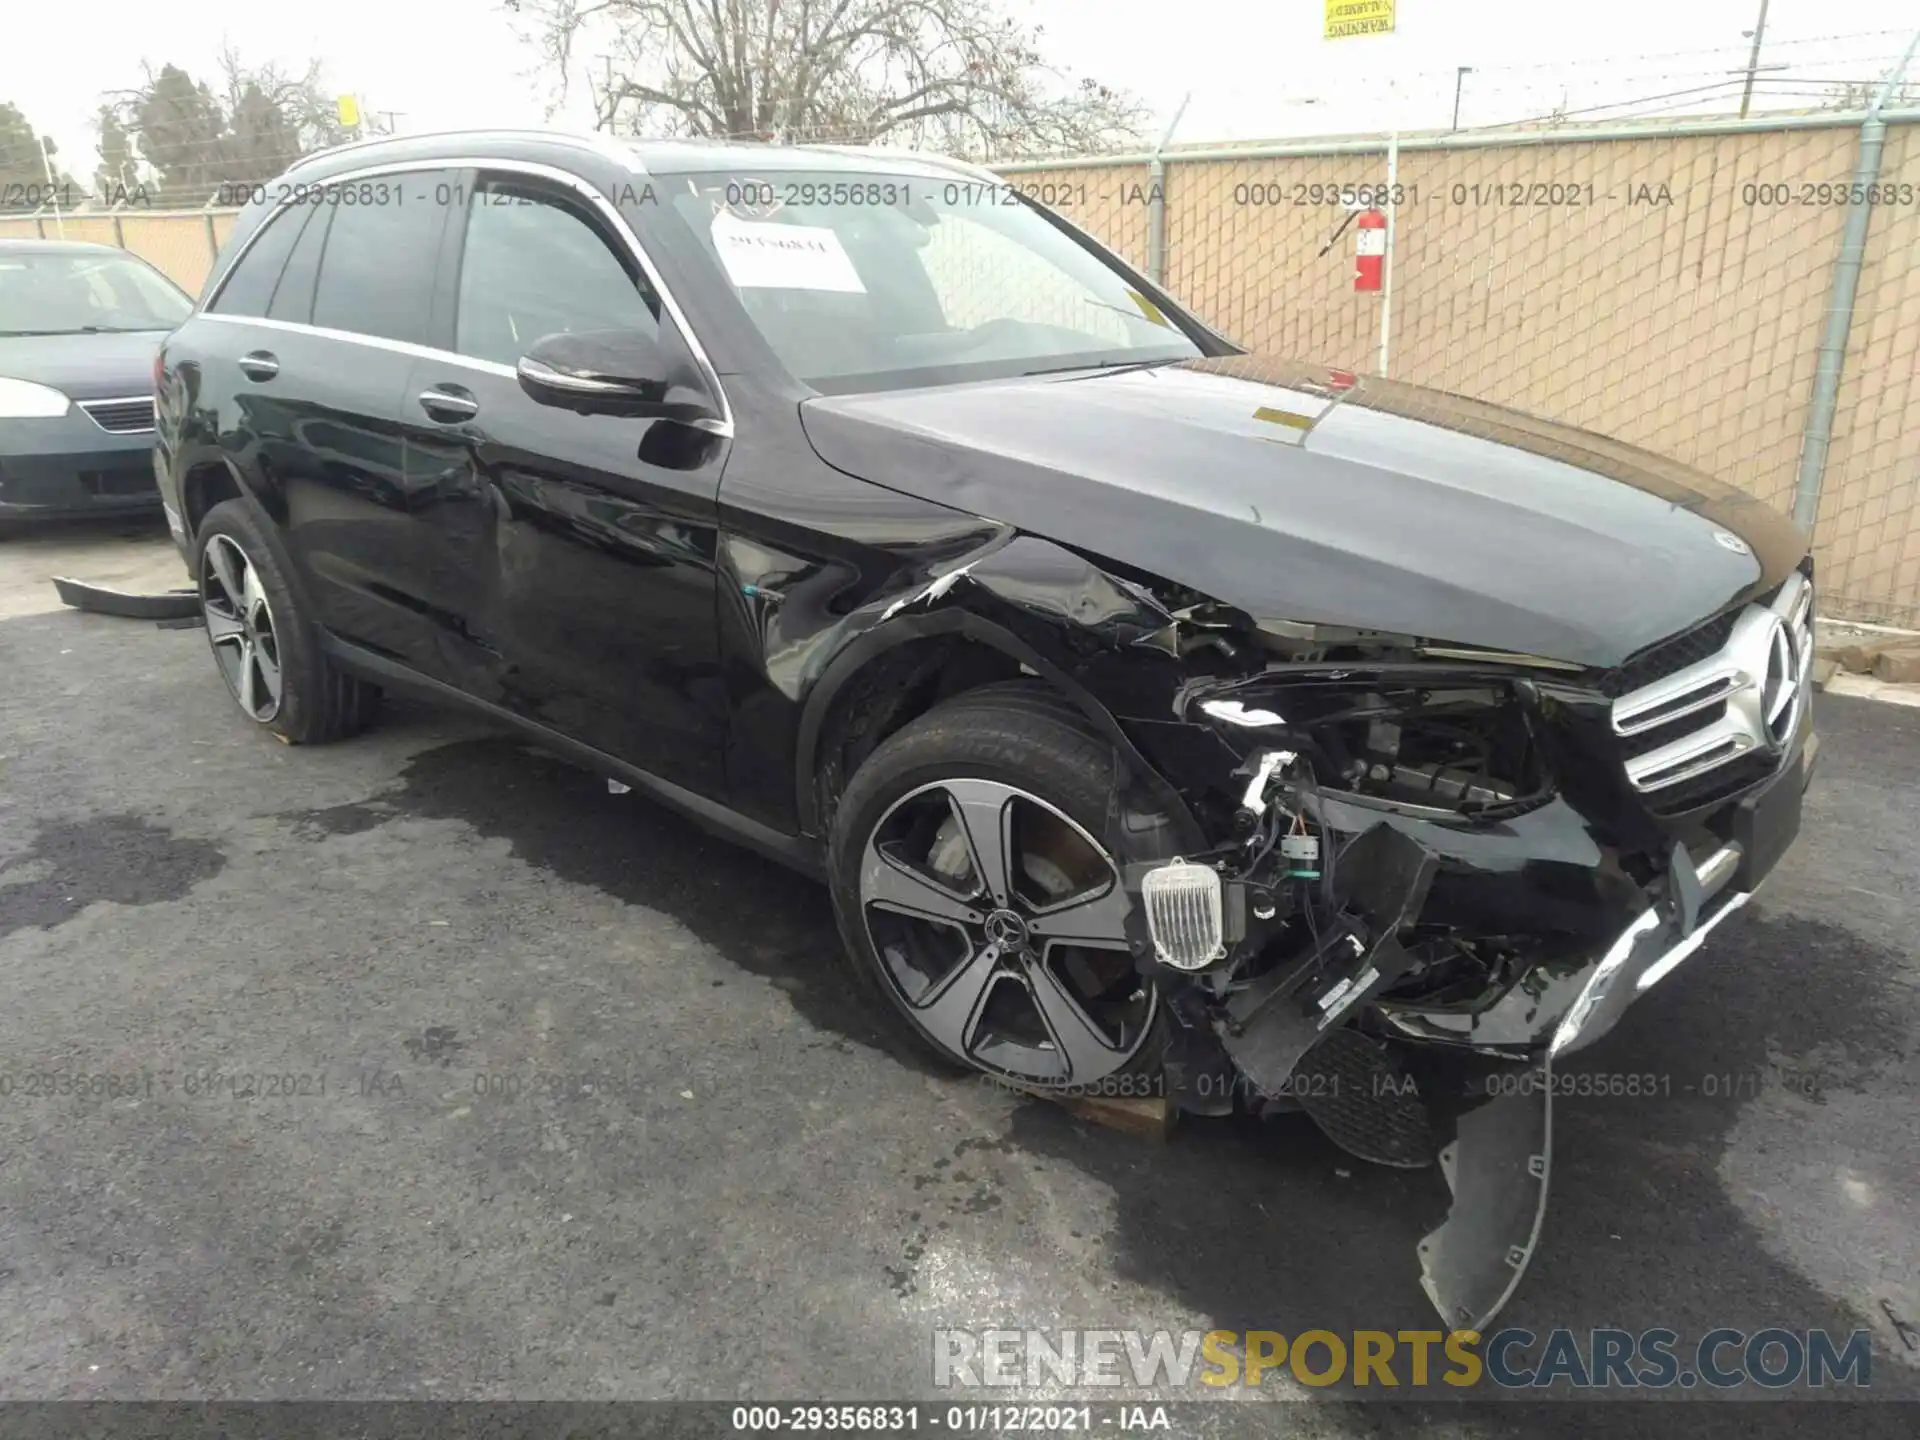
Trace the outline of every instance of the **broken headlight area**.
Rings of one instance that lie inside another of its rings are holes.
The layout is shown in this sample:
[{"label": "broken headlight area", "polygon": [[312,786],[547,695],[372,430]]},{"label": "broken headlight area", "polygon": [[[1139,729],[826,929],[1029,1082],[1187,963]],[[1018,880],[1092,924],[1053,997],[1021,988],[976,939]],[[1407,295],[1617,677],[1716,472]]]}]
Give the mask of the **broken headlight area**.
[{"label": "broken headlight area", "polygon": [[1186,718],[1211,725],[1256,766],[1261,752],[1292,751],[1306,760],[1305,784],[1353,799],[1489,820],[1542,803],[1554,793],[1524,685],[1505,677],[1449,676],[1396,666],[1394,670],[1358,683],[1339,669],[1325,675],[1305,675],[1283,684],[1195,687],[1185,698]]},{"label": "broken headlight area", "polygon": [[1192,1112],[1303,1110],[1336,1144],[1359,1157],[1394,1166],[1438,1165],[1454,1200],[1446,1219],[1419,1246],[1424,1289],[1451,1326],[1482,1329],[1517,1286],[1539,1236],[1548,1184],[1553,1067],[1601,1035],[1744,905],[1798,830],[1800,796],[1818,748],[1811,736],[1785,752],[1775,778],[1697,826],[1626,828],[1593,783],[1616,759],[1591,744],[1567,689],[1463,655],[1445,667],[1401,651],[1312,656],[1253,676],[1194,675],[1177,697],[1173,721],[1143,735],[1179,785],[1208,844],[1197,853],[1128,871],[1135,902],[1128,935],[1138,963],[1154,975],[1170,1025],[1166,1085],[1173,1102]]},{"label": "broken headlight area", "polygon": [[[1211,850],[1136,873],[1137,953],[1164,974],[1206,995],[1206,1029],[1257,1099],[1282,1099],[1295,1066],[1323,1038],[1382,998],[1457,1006],[1512,985],[1546,945],[1567,937],[1529,934],[1509,940],[1525,853],[1460,858],[1463,839],[1510,826],[1557,802],[1527,704],[1512,681],[1428,672],[1407,675],[1314,674],[1282,682],[1198,685],[1183,700],[1183,715],[1213,729],[1224,755],[1211,784],[1188,789],[1204,829],[1221,839]],[[1577,827],[1558,877],[1580,922],[1600,853]],[[1557,919],[1550,905],[1519,907],[1550,932]],[[1181,1103],[1217,1110],[1221,1097],[1186,1094]],[[1285,1043],[1275,1037],[1273,1015],[1290,1014]]]},{"label": "broken headlight area", "polygon": [[[1195,683],[1182,698],[1181,720],[1210,729],[1224,757],[1211,783],[1188,788],[1213,848],[1129,873],[1135,953],[1157,977],[1169,1022],[1168,1096],[1183,1109],[1203,1114],[1298,1109],[1347,1152],[1384,1166],[1439,1167],[1456,1201],[1447,1221],[1421,1242],[1422,1283],[1452,1324],[1487,1321],[1515,1286],[1537,1239],[1546,1186],[1549,1099],[1539,1086],[1487,1086],[1488,1071],[1545,1071],[1558,1016],[1536,1005],[1511,1044],[1476,1044],[1470,1021],[1450,1032],[1447,1017],[1471,1017],[1556,976],[1551,998],[1564,1011],[1576,1003],[1573,985],[1642,900],[1642,888],[1556,789],[1525,680],[1401,665],[1362,674],[1335,668],[1282,681]],[[1434,1063],[1449,1050],[1478,1066],[1469,1089],[1466,1066]]]}]

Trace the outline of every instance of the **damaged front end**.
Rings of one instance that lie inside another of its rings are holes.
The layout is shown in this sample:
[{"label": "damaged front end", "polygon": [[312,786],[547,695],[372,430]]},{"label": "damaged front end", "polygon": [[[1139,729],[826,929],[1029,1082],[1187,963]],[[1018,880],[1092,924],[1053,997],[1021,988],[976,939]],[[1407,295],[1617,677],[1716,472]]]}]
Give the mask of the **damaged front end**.
[{"label": "damaged front end", "polygon": [[1137,717],[1127,730],[1190,802],[1211,847],[1166,864],[1133,867],[1130,943],[1161,989],[1174,1025],[1166,1063],[1170,1096],[1190,1113],[1298,1107],[1347,1151],[1384,1165],[1439,1165],[1455,1199],[1447,1220],[1419,1244],[1424,1290],[1450,1326],[1483,1329],[1516,1287],[1539,1238],[1549,1181],[1553,1066],[1610,1029],[1627,1005],[1671,971],[1746,902],[1798,829],[1800,795],[1815,751],[1801,673],[1785,677],[1796,690],[1772,773],[1740,793],[1676,816],[1646,802],[1623,768],[1606,680],[1546,658],[1494,654],[1314,626],[1246,626],[1201,605],[1181,614],[1182,649],[1195,671],[1173,701],[1173,718]]}]

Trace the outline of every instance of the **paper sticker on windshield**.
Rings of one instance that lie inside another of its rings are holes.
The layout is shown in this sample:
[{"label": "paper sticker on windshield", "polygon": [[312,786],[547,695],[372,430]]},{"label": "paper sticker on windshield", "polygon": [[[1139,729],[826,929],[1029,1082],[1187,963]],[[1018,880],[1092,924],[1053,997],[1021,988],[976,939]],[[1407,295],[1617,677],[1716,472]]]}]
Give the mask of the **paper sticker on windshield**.
[{"label": "paper sticker on windshield", "polygon": [[741,288],[778,288],[865,294],[865,289],[837,235],[832,228],[743,221],[724,212],[715,219],[712,235],[718,257],[734,284]]}]

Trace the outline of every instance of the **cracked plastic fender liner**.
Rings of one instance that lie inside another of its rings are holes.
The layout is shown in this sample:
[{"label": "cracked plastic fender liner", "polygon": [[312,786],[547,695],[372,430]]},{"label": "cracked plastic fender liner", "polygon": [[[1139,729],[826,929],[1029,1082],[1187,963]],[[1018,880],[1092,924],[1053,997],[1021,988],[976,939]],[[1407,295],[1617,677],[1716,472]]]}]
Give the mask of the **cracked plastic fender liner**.
[{"label": "cracked plastic fender liner", "polygon": [[1483,1332],[1517,1287],[1536,1248],[1544,1220],[1549,1184],[1551,1133],[1551,1061],[1544,1058],[1530,1068],[1519,1086],[1460,1116],[1456,1138],[1441,1151],[1440,1164],[1454,1199],[1446,1220],[1419,1243],[1423,1289],[1449,1327]]}]

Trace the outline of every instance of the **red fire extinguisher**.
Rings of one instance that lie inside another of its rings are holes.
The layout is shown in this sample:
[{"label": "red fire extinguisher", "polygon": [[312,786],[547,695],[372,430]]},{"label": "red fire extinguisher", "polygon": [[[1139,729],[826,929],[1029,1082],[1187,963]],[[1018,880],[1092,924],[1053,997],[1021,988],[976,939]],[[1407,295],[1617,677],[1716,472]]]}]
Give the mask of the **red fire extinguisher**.
[{"label": "red fire extinguisher", "polygon": [[1378,209],[1368,209],[1359,215],[1356,222],[1354,289],[1359,292],[1378,291],[1382,289],[1386,242],[1387,217]]}]

